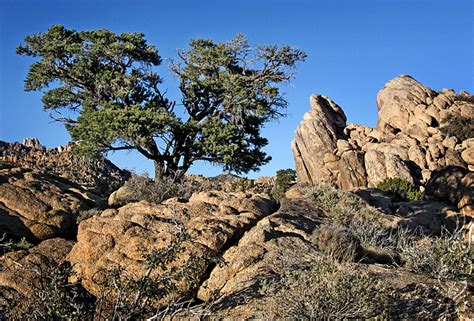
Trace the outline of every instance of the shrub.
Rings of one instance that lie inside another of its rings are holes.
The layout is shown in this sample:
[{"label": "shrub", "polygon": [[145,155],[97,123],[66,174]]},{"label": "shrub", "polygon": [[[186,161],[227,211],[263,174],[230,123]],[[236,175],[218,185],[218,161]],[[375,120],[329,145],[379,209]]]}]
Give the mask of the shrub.
[{"label": "shrub", "polygon": [[422,199],[423,193],[414,187],[410,182],[403,180],[399,178],[388,178],[378,184],[377,188],[383,191],[391,198],[395,201],[420,200]]},{"label": "shrub", "polygon": [[86,291],[82,287],[79,283],[69,283],[69,279],[74,273],[71,266],[67,261],[61,264],[52,264],[46,269],[38,268],[35,272],[37,273],[39,281],[39,287],[34,294],[31,306],[33,319],[42,320],[86,320],[91,319],[94,311],[93,297]]},{"label": "shrub", "polygon": [[[35,264],[31,261],[33,265],[28,268],[28,272],[33,272],[34,277],[32,285],[34,286],[33,291],[26,296],[16,291],[9,288],[0,288],[0,320],[78,320],[92,320],[94,312],[94,298],[78,283],[70,283],[68,279],[74,275],[71,265],[68,262],[58,263],[52,260],[44,264]],[[3,312],[5,319],[1,319]]]},{"label": "shrub", "polygon": [[360,258],[361,250],[360,241],[348,229],[338,226],[333,225],[329,226],[321,226],[317,229],[315,231],[313,235],[313,241],[318,247],[321,252],[339,261],[355,261],[359,256]]},{"label": "shrub", "polygon": [[245,192],[255,187],[255,183],[253,180],[246,178],[241,178],[232,182],[231,181],[231,186],[230,186],[232,191],[236,191]]},{"label": "shrub", "polygon": [[77,224],[94,216],[95,216],[99,215],[102,211],[100,209],[96,208],[91,208],[93,209],[85,210],[80,212],[76,219]]},{"label": "shrub", "polygon": [[472,272],[472,264],[474,256],[474,250],[464,240],[464,232],[460,230],[451,233],[444,229],[440,236],[418,236],[410,233],[406,230],[399,230],[397,234],[397,247],[396,249],[405,268],[415,272],[423,273],[442,280],[467,280]]},{"label": "shrub", "polygon": [[14,248],[17,250],[27,250],[33,247],[35,245],[27,241],[25,237],[22,237],[20,241],[14,244]]},{"label": "shrub", "polygon": [[192,195],[192,189],[182,180],[176,180],[171,177],[163,177],[162,180],[158,181],[151,180],[147,174],[139,175],[132,173],[131,177],[124,185],[127,190],[127,199],[123,201],[137,201],[144,200],[149,202],[158,204],[167,199],[175,197],[188,198]]},{"label": "shrub", "polygon": [[272,192],[275,198],[283,198],[285,193],[294,182],[296,179],[296,171],[292,169],[284,169],[276,171],[276,176],[275,185]]},{"label": "shrub", "polygon": [[457,113],[451,113],[443,120],[443,124],[440,128],[441,132],[446,136],[452,136],[456,137],[459,141],[463,141],[470,138],[474,138],[474,124],[473,119],[469,117],[465,117]]},{"label": "shrub", "polygon": [[310,270],[299,270],[286,273],[278,282],[267,282],[263,284],[261,292],[268,300],[268,311],[278,318],[301,320],[330,319],[363,319],[376,317],[385,311],[388,300],[388,290],[384,283],[379,279],[359,269],[357,265],[348,263],[341,264],[326,258],[321,258],[316,260]]}]

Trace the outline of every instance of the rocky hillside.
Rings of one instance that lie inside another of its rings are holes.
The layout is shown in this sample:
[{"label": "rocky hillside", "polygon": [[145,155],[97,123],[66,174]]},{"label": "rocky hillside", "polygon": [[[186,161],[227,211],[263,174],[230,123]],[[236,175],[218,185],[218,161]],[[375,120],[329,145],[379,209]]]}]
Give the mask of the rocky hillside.
[{"label": "rocky hillside", "polygon": [[296,164],[296,168],[300,181],[314,183],[322,181],[332,181],[344,189],[363,187],[375,187],[387,178],[397,177],[416,185],[424,185],[431,176],[432,172],[449,165],[459,166],[474,171],[474,97],[464,91],[457,95],[453,90],[445,89],[441,92],[433,91],[409,76],[402,75],[386,83],[377,96],[378,119],[376,128],[346,123],[346,117],[341,107],[330,99],[320,95],[312,95],[310,99],[311,107],[296,131],[292,147]]},{"label": "rocky hillside", "polygon": [[18,166],[45,172],[52,173],[67,179],[88,189],[101,196],[106,197],[114,190],[123,184],[125,180],[129,177],[129,173],[120,169],[104,157],[98,156],[90,159],[76,156],[71,151],[72,144],[55,148],[47,149],[36,139],[30,139],[26,138],[22,143],[11,143],[0,141],[0,161],[7,162]]},{"label": "rocky hillside", "polygon": [[[468,131],[446,130],[451,112],[461,119],[472,117],[472,97],[465,93],[458,95],[448,90],[436,94],[406,75],[389,82],[378,95],[379,121],[376,129],[347,124],[343,110],[328,98],[312,95],[312,108],[299,127],[293,145],[300,182],[286,191],[273,188],[280,180],[268,177],[251,181],[226,175],[211,179],[190,174],[183,182],[153,182],[149,178],[135,175],[109,196],[108,203],[93,190],[103,194],[126,176],[105,159],[83,160],[71,155],[69,149],[45,150],[35,139],[19,144],[2,143],[2,158],[10,163],[0,163],[0,231],[6,235],[0,239],[0,319],[79,320],[207,319],[426,319],[473,320],[473,235],[474,174],[472,170],[472,139],[459,139]],[[375,187],[386,178],[400,178],[423,190],[415,200]]]}]

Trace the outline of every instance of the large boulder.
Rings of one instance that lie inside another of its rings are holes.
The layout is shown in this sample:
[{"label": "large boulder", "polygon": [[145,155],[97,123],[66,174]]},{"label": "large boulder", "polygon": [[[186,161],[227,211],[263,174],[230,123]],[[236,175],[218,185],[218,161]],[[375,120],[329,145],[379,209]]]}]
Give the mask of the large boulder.
[{"label": "large boulder", "polygon": [[[96,216],[81,222],[78,229],[77,242],[68,256],[85,288],[95,295],[100,295],[111,271],[119,269],[132,278],[138,279],[146,274],[148,267],[146,257],[155,251],[166,250],[175,239],[178,232],[183,229],[189,234],[190,239],[183,240],[183,251],[171,262],[154,270],[150,276],[154,278],[164,274],[166,270],[182,266],[191,258],[203,258],[220,252],[227,248],[244,233],[264,217],[272,213],[276,207],[276,202],[264,195],[247,194],[243,193],[205,192],[194,194],[187,203],[174,198],[161,204],[152,204],[145,202],[130,203],[118,209],[109,209]],[[208,262],[203,262],[195,271],[197,280],[205,273]],[[192,290],[185,284],[173,294],[178,295]]]},{"label": "large boulder", "polygon": [[304,119],[298,128],[295,133],[295,138],[292,142],[292,146],[298,174],[300,181],[305,182],[314,182],[323,179],[327,179],[332,176],[331,172],[324,167],[324,157],[325,153],[332,153],[336,147],[337,140],[344,137],[343,129],[346,125],[346,116],[340,107],[331,100],[326,97],[319,95],[312,95],[310,98],[311,111],[304,115]]},{"label": "large boulder", "polygon": [[223,259],[226,264],[222,264],[214,268],[209,277],[199,289],[198,298],[206,301],[216,297],[215,307],[223,311],[232,308],[230,312],[232,317],[241,318],[248,316],[256,316],[265,306],[265,298],[259,296],[259,290],[264,282],[279,276],[290,270],[308,268],[319,254],[318,249],[313,240],[313,234],[320,224],[324,214],[310,201],[303,199],[296,199],[292,200],[284,200],[279,211],[263,219],[241,238],[239,242],[224,253]]},{"label": "large boulder", "polygon": [[58,176],[7,165],[1,165],[0,170],[0,234],[6,233],[11,237],[24,237],[31,241],[43,240],[56,237],[62,237],[70,239],[75,239],[75,223],[77,214],[82,210],[86,210],[92,207],[100,206],[103,202],[99,197],[80,186]]},{"label": "large boulder", "polygon": [[442,169],[435,171],[426,185],[425,194],[428,198],[445,201],[454,205],[466,216],[474,217],[474,172],[471,172],[464,168],[455,166],[449,166]]},{"label": "large boulder", "polygon": [[367,173],[367,183],[368,187],[375,187],[384,180],[388,178],[398,177],[413,184],[414,180],[408,167],[398,155],[389,153],[384,153],[372,150],[365,153],[365,169]]},{"label": "large boulder", "polygon": [[[388,128],[400,131],[405,131],[411,119],[413,119],[417,111],[422,111],[426,108],[427,100],[434,98],[435,92],[424,86],[408,75],[402,75],[387,82],[377,96],[377,106],[379,114],[377,125],[377,129],[380,129],[384,131]],[[426,121],[422,121],[427,127],[431,124],[426,124]]]}]

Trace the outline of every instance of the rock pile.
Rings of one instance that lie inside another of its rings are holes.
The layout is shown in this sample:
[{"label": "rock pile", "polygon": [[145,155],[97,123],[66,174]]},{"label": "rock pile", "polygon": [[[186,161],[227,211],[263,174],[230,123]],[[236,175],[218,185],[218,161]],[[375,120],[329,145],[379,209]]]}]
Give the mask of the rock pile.
[{"label": "rock pile", "polygon": [[122,184],[129,177],[129,173],[120,169],[104,157],[98,156],[91,158],[85,158],[74,155],[71,151],[72,143],[55,148],[47,149],[35,138],[27,138],[22,143],[9,143],[0,141],[0,161],[11,163],[19,166],[55,174],[65,178],[88,189],[93,190],[95,193],[105,197]]},{"label": "rock pile", "polygon": [[418,185],[427,182],[433,171],[452,164],[474,171],[474,137],[460,142],[455,136],[445,136],[441,130],[448,115],[455,114],[474,119],[474,97],[465,92],[457,95],[453,90],[445,89],[441,92],[435,92],[408,76],[402,75],[388,82],[377,95],[378,119],[376,129],[354,124],[346,125],[346,117],[341,107],[328,98],[320,95],[310,96],[311,111],[307,113],[296,131],[292,147],[299,179],[304,182],[316,182],[326,180],[336,182],[338,186],[344,189],[350,189],[358,187],[375,187],[387,177],[397,177]]}]

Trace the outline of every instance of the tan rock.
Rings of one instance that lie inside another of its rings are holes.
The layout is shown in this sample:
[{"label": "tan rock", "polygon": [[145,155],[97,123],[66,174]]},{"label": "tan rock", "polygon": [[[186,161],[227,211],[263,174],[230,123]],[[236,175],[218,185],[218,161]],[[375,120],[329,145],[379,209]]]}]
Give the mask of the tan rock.
[{"label": "tan rock", "polygon": [[379,112],[379,118],[377,124],[378,129],[384,128],[387,125],[403,131],[406,127],[410,118],[413,114],[413,111],[418,104],[422,104],[426,102],[427,98],[432,98],[434,95],[433,91],[417,82],[416,80],[409,76],[403,75],[387,82],[382,90],[377,94],[377,105]]},{"label": "tan rock", "polygon": [[352,189],[358,187],[363,187],[367,186],[367,174],[365,169],[364,160],[364,153],[357,151],[352,150],[343,153],[339,162],[339,171],[340,175],[339,177],[338,184],[342,189],[347,190]]},{"label": "tan rock", "polygon": [[[191,237],[190,241],[183,241],[184,251],[172,262],[167,264],[167,268],[182,266],[190,257],[202,258],[229,246],[229,242],[238,238],[244,231],[275,210],[276,203],[267,196],[241,193],[227,193],[214,191],[194,194],[187,203],[175,199],[169,200],[158,206],[144,202],[130,203],[116,210],[111,209],[80,223],[78,230],[77,242],[68,256],[85,288],[95,295],[99,295],[101,291],[101,284],[106,281],[108,271],[117,268],[123,269],[128,275],[138,278],[146,273],[147,265],[144,258],[153,251],[167,248],[173,240],[178,230],[178,223],[185,228]],[[201,261],[196,272],[197,279],[206,270],[208,262]],[[177,292],[166,299],[169,300],[189,289],[187,284],[181,284]],[[159,268],[153,271],[151,277],[162,276],[164,272]]]},{"label": "tan rock", "polygon": [[296,164],[296,169],[299,181],[304,182],[314,182],[323,179],[329,178],[330,172],[324,169],[324,154],[333,152],[336,147],[336,141],[340,138],[344,138],[343,130],[346,125],[346,116],[340,107],[328,98],[318,95],[312,95],[310,99],[311,107],[311,111],[305,114],[304,119],[300,124],[295,133],[295,138],[292,143],[292,148]]},{"label": "tan rock", "polygon": [[25,237],[31,241],[43,240],[56,237],[74,238],[75,221],[78,213],[91,207],[100,206],[103,202],[100,198],[81,187],[65,179],[55,176],[16,167],[0,168],[0,234],[6,233],[12,236]]},{"label": "tan rock", "polygon": [[[228,264],[219,265],[213,269],[210,275],[198,292],[198,298],[205,301],[212,297],[216,297],[218,306],[238,306],[232,311],[232,315],[242,317],[241,312],[247,315],[256,315],[251,312],[262,311],[265,307],[264,298],[255,301],[258,295],[258,289],[261,285],[263,280],[267,280],[283,274],[290,269],[303,268],[310,265],[314,258],[319,256],[317,249],[312,243],[312,234],[318,227],[322,214],[319,210],[315,209],[315,205],[305,200],[285,200],[279,211],[258,222],[256,226],[244,235],[237,245],[226,251],[223,258]],[[242,303],[246,306],[239,307]]]},{"label": "tan rock", "polygon": [[462,159],[469,165],[474,165],[474,147],[470,147],[466,149],[461,153],[461,155]]},{"label": "tan rock", "polygon": [[376,151],[368,151],[365,155],[365,167],[367,174],[367,182],[369,187],[376,187],[380,183],[387,178],[400,178],[413,184],[414,182],[413,178],[408,167],[398,155],[390,154],[386,154]]}]

